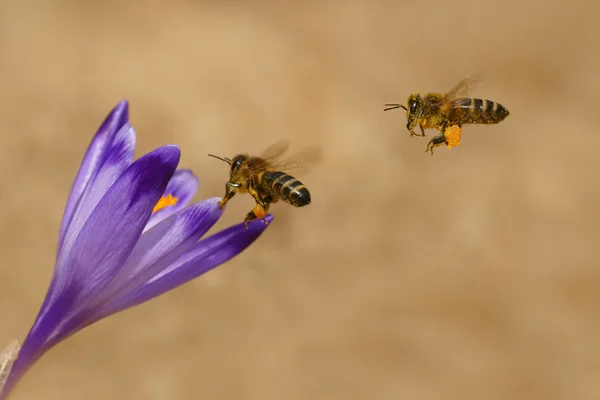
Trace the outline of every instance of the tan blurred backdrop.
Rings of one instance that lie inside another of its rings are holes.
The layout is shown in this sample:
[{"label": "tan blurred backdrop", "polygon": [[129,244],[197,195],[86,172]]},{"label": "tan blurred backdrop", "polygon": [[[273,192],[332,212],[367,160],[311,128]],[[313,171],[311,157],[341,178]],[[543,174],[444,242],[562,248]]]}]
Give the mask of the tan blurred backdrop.
[{"label": "tan blurred backdrop", "polygon": [[[89,140],[112,107],[124,98],[129,99],[131,120],[138,133],[137,156],[166,143],[179,143],[183,151],[181,166],[194,169],[202,182],[197,199],[222,195],[228,167],[205,154],[258,153],[274,140],[291,139],[294,149],[317,144],[325,151],[322,165],[302,178],[312,191],[313,204],[300,210],[279,203],[271,209],[277,219],[258,242],[234,261],[162,297],[91,326],[49,352],[20,383],[13,399],[362,399],[546,399],[599,399],[600,395],[600,267],[596,247],[600,238],[599,146],[600,32],[596,19],[600,6],[584,0],[428,1],[158,1],[0,0],[0,242],[3,250],[0,277],[0,346],[27,333],[46,291],[53,267],[58,228],[69,189]],[[433,158],[423,152],[428,138],[408,138],[403,112],[382,112],[384,102],[403,102],[411,91],[445,91],[465,75],[484,70],[486,79],[473,94],[499,101],[512,112],[501,125],[465,128],[461,147],[437,150]],[[240,222],[253,203],[247,195],[232,200],[218,228]]]}]

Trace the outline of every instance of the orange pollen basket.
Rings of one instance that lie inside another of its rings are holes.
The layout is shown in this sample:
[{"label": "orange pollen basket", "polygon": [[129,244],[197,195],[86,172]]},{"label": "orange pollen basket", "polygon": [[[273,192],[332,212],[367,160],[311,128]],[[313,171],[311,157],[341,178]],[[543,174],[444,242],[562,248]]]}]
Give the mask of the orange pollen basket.
[{"label": "orange pollen basket", "polygon": [[460,141],[462,130],[463,129],[455,125],[450,127],[448,127],[445,131],[444,133],[447,143],[448,150],[449,149],[460,145]]},{"label": "orange pollen basket", "polygon": [[177,204],[178,200],[178,199],[170,194],[169,195],[161,197],[161,198],[157,203],[154,208],[152,212],[154,213],[166,207],[171,206]]}]

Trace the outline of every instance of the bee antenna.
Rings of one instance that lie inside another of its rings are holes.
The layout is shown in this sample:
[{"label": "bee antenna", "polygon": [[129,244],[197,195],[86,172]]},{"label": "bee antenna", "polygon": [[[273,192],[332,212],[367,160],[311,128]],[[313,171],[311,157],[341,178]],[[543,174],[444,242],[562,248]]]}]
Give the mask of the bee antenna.
[{"label": "bee antenna", "polygon": [[403,105],[399,104],[384,104],[386,105],[384,106],[389,108],[384,108],[384,111],[392,110],[393,109],[402,108],[406,110],[408,109]]},{"label": "bee antenna", "polygon": [[218,159],[227,163],[231,166],[232,160],[228,158],[225,158],[210,154],[207,155],[209,156]]}]

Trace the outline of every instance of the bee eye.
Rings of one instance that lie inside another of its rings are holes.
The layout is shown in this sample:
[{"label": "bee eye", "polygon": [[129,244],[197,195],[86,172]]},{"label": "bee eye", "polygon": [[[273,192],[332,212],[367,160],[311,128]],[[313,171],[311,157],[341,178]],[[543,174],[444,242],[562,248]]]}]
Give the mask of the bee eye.
[{"label": "bee eye", "polygon": [[415,113],[417,109],[417,103],[418,102],[415,101],[411,102],[411,103],[409,108],[411,113]]},{"label": "bee eye", "polygon": [[231,171],[234,172],[239,168],[242,163],[242,161],[243,160],[239,159],[233,162],[231,167]]}]

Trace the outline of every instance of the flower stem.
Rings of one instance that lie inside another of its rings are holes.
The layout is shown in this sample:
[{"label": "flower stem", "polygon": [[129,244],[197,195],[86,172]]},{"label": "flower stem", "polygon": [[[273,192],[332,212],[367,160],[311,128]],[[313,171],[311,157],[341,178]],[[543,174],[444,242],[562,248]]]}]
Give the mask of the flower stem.
[{"label": "flower stem", "polygon": [[19,354],[20,346],[19,342],[16,339],[7,345],[0,353],[0,396],[2,396],[2,392],[7,379],[10,373],[13,364]]}]

